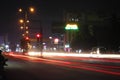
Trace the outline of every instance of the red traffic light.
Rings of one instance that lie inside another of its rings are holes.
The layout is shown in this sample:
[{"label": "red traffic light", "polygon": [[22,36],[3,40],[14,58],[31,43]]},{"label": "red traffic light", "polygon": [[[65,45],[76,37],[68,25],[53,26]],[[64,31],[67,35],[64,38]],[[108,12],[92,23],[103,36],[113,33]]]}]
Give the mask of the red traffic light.
[{"label": "red traffic light", "polygon": [[25,37],[25,40],[29,40],[29,37]]},{"label": "red traffic light", "polygon": [[36,37],[39,38],[42,36],[39,34],[37,34]]}]

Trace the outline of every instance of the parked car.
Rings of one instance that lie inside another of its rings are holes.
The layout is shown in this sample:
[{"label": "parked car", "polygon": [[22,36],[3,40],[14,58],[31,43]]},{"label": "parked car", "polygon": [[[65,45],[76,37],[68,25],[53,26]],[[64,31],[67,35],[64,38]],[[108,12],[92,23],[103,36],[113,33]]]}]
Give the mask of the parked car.
[{"label": "parked car", "polygon": [[106,48],[104,47],[93,47],[90,53],[93,54],[105,54],[106,52]]}]

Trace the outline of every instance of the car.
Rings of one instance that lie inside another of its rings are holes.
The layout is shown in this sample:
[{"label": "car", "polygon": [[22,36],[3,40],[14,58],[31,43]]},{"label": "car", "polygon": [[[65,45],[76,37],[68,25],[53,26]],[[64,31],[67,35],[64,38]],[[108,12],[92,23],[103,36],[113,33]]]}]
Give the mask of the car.
[{"label": "car", "polygon": [[90,53],[93,54],[105,54],[106,52],[106,48],[104,47],[93,47]]}]

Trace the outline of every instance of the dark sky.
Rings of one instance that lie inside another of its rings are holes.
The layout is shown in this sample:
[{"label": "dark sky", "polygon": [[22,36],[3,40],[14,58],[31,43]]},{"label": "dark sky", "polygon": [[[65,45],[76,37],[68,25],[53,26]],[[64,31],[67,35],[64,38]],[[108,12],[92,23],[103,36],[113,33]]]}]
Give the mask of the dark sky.
[{"label": "dark sky", "polygon": [[15,40],[18,36],[17,34],[19,33],[18,26],[17,18],[18,14],[17,12],[18,8],[23,7],[31,6],[35,6],[36,7],[36,11],[41,17],[41,19],[45,28],[45,30],[44,31],[46,35],[50,33],[46,33],[51,31],[47,28],[50,27],[50,23],[55,20],[58,20],[62,18],[63,11],[66,10],[73,10],[82,11],[80,12],[85,11],[90,11],[94,12],[98,11],[103,12],[115,12],[113,11],[119,12],[120,9],[118,8],[120,7],[118,1],[119,0],[1,0],[0,5],[0,36],[3,36],[4,34],[8,34],[9,38],[11,38],[10,40],[14,39]]}]

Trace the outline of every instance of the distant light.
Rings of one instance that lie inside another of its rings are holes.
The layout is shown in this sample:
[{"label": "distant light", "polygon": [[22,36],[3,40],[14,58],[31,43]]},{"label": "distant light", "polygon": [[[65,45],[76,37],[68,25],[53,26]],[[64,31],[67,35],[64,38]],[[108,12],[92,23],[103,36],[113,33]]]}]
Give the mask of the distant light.
[{"label": "distant light", "polygon": [[9,48],[9,45],[5,45],[6,48]]},{"label": "distant light", "polygon": [[26,29],[28,29],[28,26],[26,26]]},{"label": "distant light", "polygon": [[58,44],[59,40],[60,39],[56,38],[54,40],[54,44]]},{"label": "distant light", "polygon": [[17,48],[18,47],[21,45],[17,44]]},{"label": "distant light", "polygon": [[49,38],[50,39],[52,39],[51,35]]},{"label": "distant light", "polygon": [[22,19],[20,19],[19,22],[22,23],[25,21]]},{"label": "distant light", "polygon": [[67,24],[65,28],[67,30],[78,30],[78,28],[77,24]]},{"label": "distant light", "polygon": [[46,43],[43,43],[44,46]]},{"label": "distant light", "polygon": [[22,12],[22,9],[20,7],[19,12]]},{"label": "distant light", "polygon": [[32,7],[29,8],[30,12],[34,12],[36,10]]},{"label": "distant light", "polygon": [[22,36],[25,36],[25,34],[22,34]]},{"label": "distant light", "polygon": [[31,21],[28,20],[25,22],[29,23]]},{"label": "distant light", "polygon": [[38,38],[42,37],[40,36],[42,35],[38,33],[36,36]]},{"label": "distant light", "polygon": [[26,31],[27,35],[29,32],[30,31]]},{"label": "distant light", "polygon": [[24,38],[27,40],[29,40],[29,37]]},{"label": "distant light", "polygon": [[56,51],[56,48],[54,46],[53,50]]},{"label": "distant light", "polygon": [[66,43],[65,48],[69,48],[70,46],[71,45],[67,44]]},{"label": "distant light", "polygon": [[36,48],[36,46],[31,46],[34,48]]},{"label": "distant light", "polygon": [[21,26],[20,29],[23,29],[25,27]]}]

